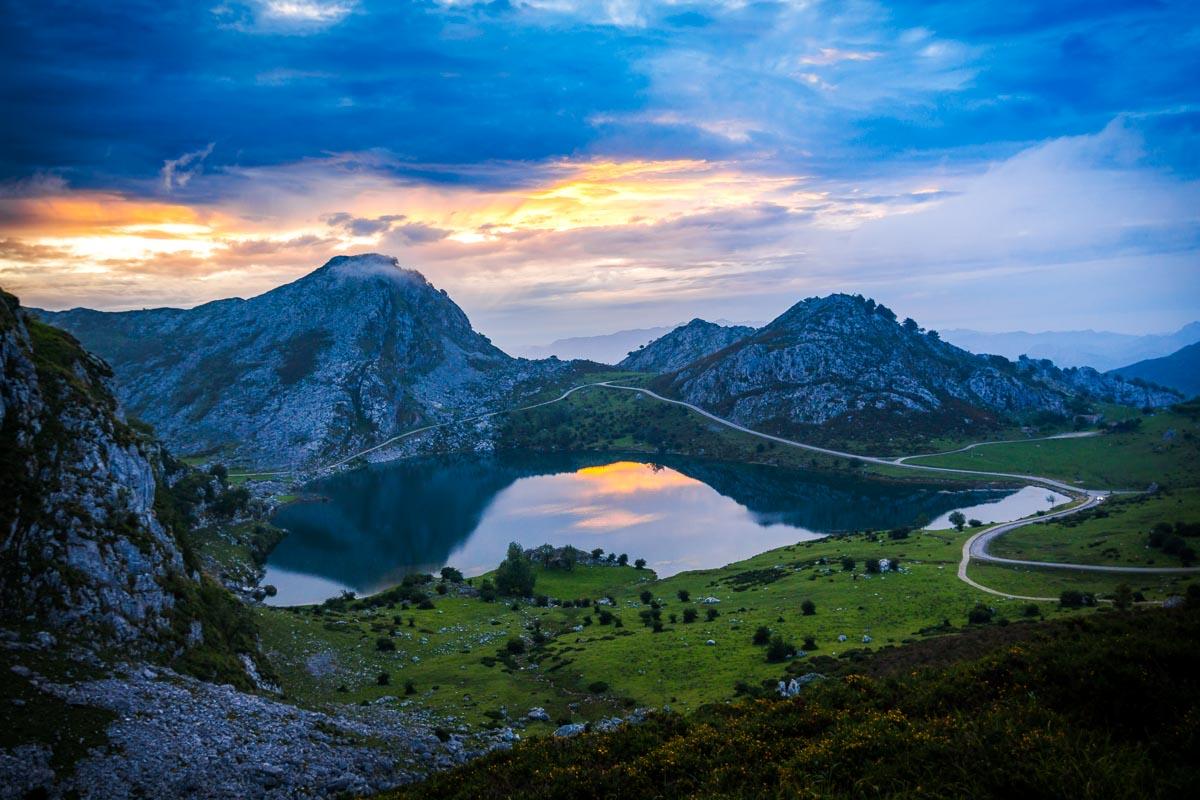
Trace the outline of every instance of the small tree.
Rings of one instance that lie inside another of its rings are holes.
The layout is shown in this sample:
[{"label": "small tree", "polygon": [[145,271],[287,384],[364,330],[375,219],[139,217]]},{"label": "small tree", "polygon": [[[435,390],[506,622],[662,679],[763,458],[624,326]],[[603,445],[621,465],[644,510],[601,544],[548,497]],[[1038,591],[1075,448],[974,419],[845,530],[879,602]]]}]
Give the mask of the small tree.
[{"label": "small tree", "polygon": [[389,637],[379,637],[376,641],[376,650],[382,652],[390,652],[395,651],[395,643]]},{"label": "small tree", "polygon": [[1023,615],[1027,617],[1035,617],[1040,615],[1040,607],[1035,603],[1028,603],[1023,609]]},{"label": "small tree", "polygon": [[536,578],[531,564],[518,543],[514,542],[509,545],[506,557],[497,570],[495,578],[496,588],[500,594],[508,596],[517,596],[526,597],[532,594]]},{"label": "small tree", "polygon": [[689,608],[684,609],[682,618],[684,623],[694,623],[698,616],[698,613],[695,608]]},{"label": "small tree", "polygon": [[594,560],[600,560],[604,553],[604,550],[601,548],[596,548],[591,551],[591,555]]},{"label": "small tree", "polygon": [[979,519],[973,518],[968,521],[967,525],[974,528],[976,527],[980,527],[984,524]]},{"label": "small tree", "polygon": [[815,604],[811,599],[807,599],[802,602],[801,607],[802,615],[807,616],[811,616],[815,615]]},{"label": "small tree", "polygon": [[957,531],[962,531],[966,523],[966,516],[959,511],[955,511],[950,514],[948,519]]},{"label": "small tree", "polygon": [[378,674],[376,680],[376,684],[379,686],[386,686],[390,685],[390,681],[391,677],[389,672],[384,671]]},{"label": "small tree", "polygon": [[690,598],[690,592],[685,589],[680,589],[677,593],[678,598],[682,602],[689,602]]},{"label": "small tree", "polygon": [[1131,587],[1125,583],[1121,583],[1116,587],[1114,595],[1114,607],[1123,611],[1131,609],[1133,601],[1133,593]]},{"label": "small tree", "polygon": [[644,590],[639,595],[640,599],[643,604],[647,604],[651,603],[653,595],[649,590]]},{"label": "small tree", "polygon": [[452,567],[447,566],[442,568],[440,572],[442,580],[446,582],[456,583],[460,583],[464,581],[464,577],[461,571]]},{"label": "small tree", "polygon": [[710,622],[715,620],[719,615],[719,611],[715,608],[711,608],[706,609],[706,619]]},{"label": "small tree", "polygon": [[771,636],[770,630],[765,626],[758,626],[754,633],[752,640],[754,645],[759,646],[765,646],[770,642]]},{"label": "small tree", "polygon": [[637,558],[634,563],[635,568],[640,570],[644,568],[646,564],[645,559],[641,558]]},{"label": "small tree", "polygon": [[878,559],[872,558],[865,561],[866,573],[877,574],[880,572],[880,563]]},{"label": "small tree", "polygon": [[623,566],[628,565],[628,555],[623,553],[617,557],[617,561],[618,565]]},{"label": "small tree", "polygon": [[506,644],[506,649],[509,654],[515,655],[525,653],[526,647],[524,640],[519,637],[513,637],[508,640]]},{"label": "small tree", "polygon": [[780,635],[777,634],[770,638],[766,653],[766,661],[774,663],[784,661],[793,654],[794,648],[791,644],[785,641]]},{"label": "small tree", "polygon": [[852,572],[856,566],[856,562],[854,558],[847,556],[843,556],[840,561],[842,570],[846,572]]},{"label": "small tree", "polygon": [[807,651],[815,650],[817,647],[814,636],[805,636],[803,643],[803,648]]}]

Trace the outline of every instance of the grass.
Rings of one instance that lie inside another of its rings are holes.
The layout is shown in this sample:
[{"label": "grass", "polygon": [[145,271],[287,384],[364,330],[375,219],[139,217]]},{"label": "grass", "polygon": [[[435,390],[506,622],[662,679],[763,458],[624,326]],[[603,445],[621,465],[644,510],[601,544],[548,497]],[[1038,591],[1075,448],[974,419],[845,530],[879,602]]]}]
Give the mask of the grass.
[{"label": "grass", "polygon": [[[927,666],[877,676],[853,675],[814,683],[796,700],[762,700],[730,706],[711,706],[690,717],[659,714],[640,726],[624,726],[612,733],[587,733],[574,739],[531,740],[389,795],[395,798],[852,797],[880,795],[904,797],[1031,797],[1128,798],[1188,796],[1200,779],[1194,748],[1200,737],[1200,620],[1194,610],[1096,614],[1055,624],[993,627],[996,637],[985,655],[958,660],[950,647]],[[1008,632],[1024,628],[1018,640]]]},{"label": "grass", "polygon": [[1134,432],[1106,434],[1084,438],[988,445],[959,454],[913,458],[908,463],[943,467],[1010,472],[1018,471],[1055,478],[1090,488],[1125,489],[1141,490],[1152,484],[1173,487],[1195,486],[1200,472],[1200,437],[1196,419],[1172,411],[1165,411],[1143,418],[1140,428]]},{"label": "grass", "polygon": [[1147,544],[1147,535],[1156,522],[1200,522],[1200,488],[1187,488],[1153,495],[1115,496],[1097,508],[1056,522],[1019,528],[999,538],[990,548],[992,555],[1027,560],[1106,565],[1178,567],[1181,560]]},{"label": "grass", "polygon": [[973,563],[969,570],[969,577],[988,587],[1011,594],[1038,597],[1058,597],[1062,591],[1071,589],[1092,593],[1100,597],[1111,596],[1119,585],[1126,584],[1135,592],[1141,591],[1148,600],[1161,600],[1174,595],[1182,595],[1190,585],[1200,582],[1200,577],[1195,575],[1145,574],[1109,574],[1057,569]]},{"label": "grass", "polygon": [[[817,664],[965,628],[968,611],[981,600],[996,608],[996,620],[1020,620],[1027,604],[986,596],[956,579],[956,566],[966,532],[917,532],[902,540],[864,534],[800,543],[718,569],[684,573],[659,581],[646,569],[580,566],[570,573],[539,570],[535,593],[567,598],[612,596],[622,627],[600,624],[596,609],[506,605],[467,597],[431,595],[435,609],[371,608],[367,602],[349,603],[346,608],[258,609],[261,637],[289,698],[308,706],[359,702],[402,693],[405,681],[412,681],[417,694],[409,698],[456,723],[474,726],[498,724],[502,707],[516,717],[535,705],[547,708],[554,723],[531,727],[544,732],[560,722],[595,720],[635,706],[669,706],[685,712],[734,698],[740,684],[755,686],[781,678],[788,665],[767,663],[763,648],[751,644],[755,628],[763,625],[798,646],[812,636],[817,647],[790,668],[804,670]],[[515,657],[501,652],[509,639],[523,635],[529,642],[535,624],[554,638]],[[661,605],[662,633],[642,625],[640,592],[648,590]],[[900,558],[904,571],[871,576],[863,572],[866,558]],[[844,572],[838,562],[844,555],[856,559],[855,572]],[[805,599],[814,601],[817,613],[806,617],[800,610]],[[392,640],[395,651],[376,649],[380,636]],[[687,608],[698,610],[697,622],[681,622]],[[1061,615],[1092,612],[1065,612],[1046,604],[1044,614]],[[603,693],[587,689],[597,680],[609,684]],[[376,685],[380,672],[390,673],[389,686]],[[700,601],[711,594],[721,602],[710,607]],[[704,618],[709,607],[720,611],[715,621]],[[678,599],[680,588],[691,593],[687,602]]]}]

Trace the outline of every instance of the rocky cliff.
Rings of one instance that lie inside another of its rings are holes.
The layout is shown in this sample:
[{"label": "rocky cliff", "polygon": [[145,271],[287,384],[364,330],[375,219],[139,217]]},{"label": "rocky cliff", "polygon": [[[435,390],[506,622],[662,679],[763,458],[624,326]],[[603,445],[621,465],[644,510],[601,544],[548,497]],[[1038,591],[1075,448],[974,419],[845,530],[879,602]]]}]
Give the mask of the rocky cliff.
[{"label": "rocky cliff", "polygon": [[408,429],[496,407],[520,387],[562,368],[559,362],[532,362],[510,358],[473,329],[461,309],[417,272],[400,268],[395,259],[372,254],[337,258],[299,280],[253,298],[220,300],[188,310],[170,309],[109,313],[81,309],[44,314],[44,318],[72,332],[89,348],[113,364],[121,399],[134,414],[154,425],[169,447],[184,454],[220,450],[225,458],[263,467],[318,461],[354,452]]},{"label": "rocky cliff", "polygon": [[629,353],[619,364],[622,368],[646,372],[662,373],[675,371],[692,362],[716,352],[753,333],[755,329],[745,326],[724,326],[697,318],[688,323],[673,330],[639,349]]},{"label": "rocky cliff", "polygon": [[1073,367],[1061,369],[1048,360],[1033,360],[1022,356],[1017,361],[1019,373],[1082,398],[1142,408],[1147,407],[1158,408],[1183,401],[1185,395],[1175,389],[1151,383],[1144,380],[1131,381],[1116,373],[1101,373],[1090,367]]},{"label": "rocky cliff", "polygon": [[27,315],[13,296],[0,292],[0,545],[0,618],[8,625],[40,632],[49,647],[56,638],[66,638],[93,652],[112,652],[170,663],[200,676],[249,686],[253,683],[251,666],[260,658],[252,629],[237,601],[198,572],[180,543],[178,527],[204,506],[189,495],[200,489],[219,496],[198,473],[170,458],[147,431],[136,429],[125,418],[112,392],[112,373],[103,361],[85,351],[71,335]]},{"label": "rocky cliff", "polygon": [[[995,356],[976,356],[947,343],[909,319],[900,324],[890,309],[858,296],[839,294],[804,300],[755,333],[657,380],[657,389],[752,427],[780,432],[813,434],[818,427],[854,438],[879,438],[879,434],[899,430],[926,432],[978,431],[1003,419],[1041,412],[1065,414],[1078,388],[1068,380],[1053,380]],[[1166,397],[1150,396],[1151,404],[1165,404]]]}]

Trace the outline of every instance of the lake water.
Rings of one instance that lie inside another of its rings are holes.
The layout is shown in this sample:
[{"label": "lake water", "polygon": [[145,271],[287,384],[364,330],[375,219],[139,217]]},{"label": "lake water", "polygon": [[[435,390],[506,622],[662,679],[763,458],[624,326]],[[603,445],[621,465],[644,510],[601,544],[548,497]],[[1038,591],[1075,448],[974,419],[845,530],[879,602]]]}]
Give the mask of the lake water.
[{"label": "lake water", "polygon": [[955,508],[988,521],[1019,517],[1049,505],[1045,490],[948,492],[934,485],[892,484],[761,466],[678,457],[619,454],[518,454],[460,455],[400,461],[335,475],[305,489],[322,500],[285,505],[273,521],[290,533],[269,557],[264,582],[279,589],[271,602],[282,605],[318,602],[348,589],[363,595],[389,587],[413,571],[431,572],[450,564],[471,577],[495,568],[512,540],[528,548],[546,543],[628,554],[630,561],[642,557],[661,577],[692,569],[717,567],[773,548],[833,533],[939,521]]}]

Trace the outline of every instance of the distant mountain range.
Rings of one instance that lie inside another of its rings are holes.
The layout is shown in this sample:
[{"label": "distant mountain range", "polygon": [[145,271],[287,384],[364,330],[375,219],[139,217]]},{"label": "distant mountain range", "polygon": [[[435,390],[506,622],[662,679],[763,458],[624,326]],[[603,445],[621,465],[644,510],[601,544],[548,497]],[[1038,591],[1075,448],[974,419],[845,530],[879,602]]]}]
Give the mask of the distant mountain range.
[{"label": "distant mountain range", "polygon": [[1168,356],[1145,360],[1114,370],[1109,373],[1122,376],[1127,379],[1139,379],[1175,389],[1190,397],[1200,395],[1200,342],[1186,346]]},{"label": "distant mountain range", "polygon": [[1200,342],[1200,322],[1193,322],[1172,333],[1136,335],[1091,330],[1032,333],[1022,332],[989,333],[963,329],[944,330],[940,333],[945,340],[974,353],[1003,355],[1013,361],[1023,354],[1036,359],[1049,359],[1061,367],[1089,366],[1103,372],[1115,369],[1142,360],[1166,356],[1187,345]]},{"label": "distant mountain range", "polygon": [[522,384],[565,368],[561,362],[531,362],[511,358],[474,330],[462,309],[417,272],[400,268],[394,258],[372,254],[336,258],[299,280],[250,299],[225,299],[187,310],[165,309],[111,313],[84,309],[40,313],[43,320],[66,329],[110,363],[117,377],[120,400],[138,417],[152,424],[174,451],[188,453],[221,450],[223,458],[273,466],[343,455],[417,426],[493,409]]},{"label": "distant mountain range", "polygon": [[[683,324],[677,325],[623,330],[608,334],[563,338],[546,345],[534,345],[517,350],[518,355],[532,359],[555,357],[565,360],[580,359],[606,364],[617,364],[639,348],[679,328]],[[711,323],[722,327],[741,326],[753,328],[759,326],[761,322],[734,323],[722,318]]]},{"label": "distant mountain range", "polygon": [[[556,347],[558,358],[531,360],[509,357],[474,329],[460,308],[419,273],[401,268],[394,258],[371,254],[336,258],[301,279],[253,298],[216,301],[188,310],[170,308],[114,313],[83,309],[38,313],[43,320],[67,330],[113,367],[119,401],[137,417],[152,424],[172,450],[257,467],[314,465],[350,455],[414,428],[514,406],[556,378],[580,367],[559,359],[571,354],[659,375],[657,389],[749,426],[834,441],[887,440],[887,430],[918,436],[980,431],[1006,420],[1048,412],[1061,415],[1093,398],[1137,406],[1160,406],[1179,401],[1180,395],[1087,368],[1061,369],[1048,361],[972,355],[862,296],[839,295],[803,300],[765,327],[731,326],[697,319],[643,342],[656,328],[576,339],[572,349]],[[486,441],[486,423],[473,436]],[[613,349],[634,351],[614,359]]]}]

